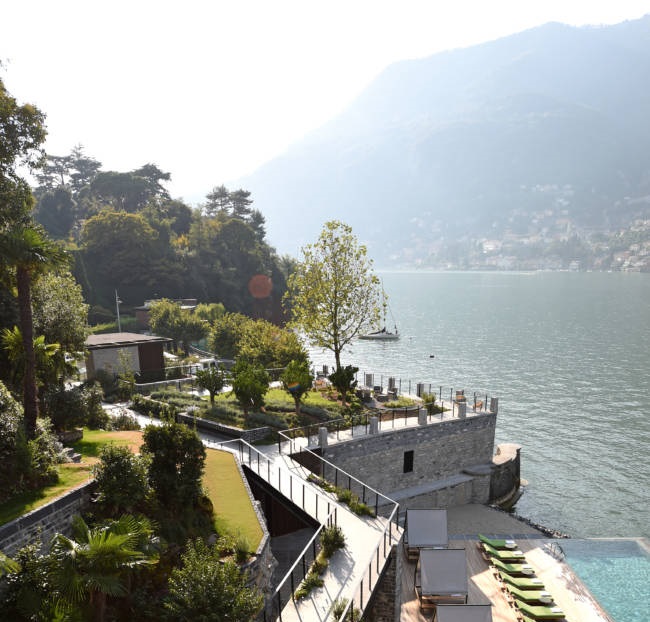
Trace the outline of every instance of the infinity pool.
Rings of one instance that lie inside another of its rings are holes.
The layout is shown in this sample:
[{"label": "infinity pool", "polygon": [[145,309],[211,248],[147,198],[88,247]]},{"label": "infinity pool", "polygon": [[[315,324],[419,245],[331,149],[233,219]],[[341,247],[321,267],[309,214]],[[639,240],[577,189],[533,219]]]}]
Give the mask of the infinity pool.
[{"label": "infinity pool", "polygon": [[583,540],[564,540],[557,542],[564,553],[566,561],[572,569],[615,622],[650,622],[650,547],[646,539],[585,539]]}]

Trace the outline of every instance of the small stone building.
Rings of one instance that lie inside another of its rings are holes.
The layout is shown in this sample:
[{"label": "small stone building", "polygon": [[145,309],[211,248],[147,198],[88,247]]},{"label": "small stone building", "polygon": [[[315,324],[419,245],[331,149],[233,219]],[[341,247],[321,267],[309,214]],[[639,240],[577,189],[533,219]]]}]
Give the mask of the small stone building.
[{"label": "small stone building", "polygon": [[148,380],[164,379],[164,350],[169,348],[172,339],[151,335],[145,335],[134,333],[122,332],[91,335],[86,339],[86,365],[87,377],[90,381],[95,377],[98,370],[103,369],[110,373],[118,374],[120,361],[119,355],[120,351],[124,351],[129,355],[131,368],[135,373],[146,376]]}]

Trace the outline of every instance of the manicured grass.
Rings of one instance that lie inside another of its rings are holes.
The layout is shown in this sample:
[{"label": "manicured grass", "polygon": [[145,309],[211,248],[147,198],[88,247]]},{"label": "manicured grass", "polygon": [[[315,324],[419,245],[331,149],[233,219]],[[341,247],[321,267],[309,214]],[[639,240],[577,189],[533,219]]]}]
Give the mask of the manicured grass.
[{"label": "manicured grass", "polygon": [[0,525],[8,522],[45,504],[68,491],[85,482],[91,477],[91,464],[81,464],[67,463],[59,466],[59,479],[57,483],[39,490],[28,491],[14,497],[0,505]]},{"label": "manicured grass", "polygon": [[207,449],[207,456],[203,481],[214,507],[216,517],[215,526],[219,533],[227,532],[234,536],[241,535],[247,539],[251,547],[251,551],[255,551],[261,540],[263,533],[238,469],[233,455],[226,451]]},{"label": "manicured grass", "polygon": [[[229,533],[234,536],[241,535],[247,539],[253,552],[261,541],[262,531],[233,455],[228,452],[208,449],[203,482],[210,495],[215,511],[215,527],[219,533]],[[0,525],[8,522],[34,509],[47,503],[88,480],[92,475],[92,467],[97,461],[102,447],[112,443],[130,446],[133,452],[138,452],[142,442],[142,431],[105,431],[84,429],[84,438],[73,445],[75,451],[82,454],[82,463],[66,463],[59,466],[59,482],[39,490],[23,493],[0,505]]]},{"label": "manicured grass", "polygon": [[143,442],[141,431],[114,431],[92,430],[84,427],[84,435],[82,439],[74,443],[72,446],[75,451],[83,456],[82,460],[87,463],[92,464],[98,461],[102,448],[108,444],[123,445],[129,446],[134,453],[139,453],[139,449]]}]

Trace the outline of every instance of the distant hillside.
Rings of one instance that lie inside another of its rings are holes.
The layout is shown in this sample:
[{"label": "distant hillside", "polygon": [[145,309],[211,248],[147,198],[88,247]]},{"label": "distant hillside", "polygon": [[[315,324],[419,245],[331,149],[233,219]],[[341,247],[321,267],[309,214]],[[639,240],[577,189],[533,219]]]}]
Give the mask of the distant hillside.
[{"label": "distant hillside", "polygon": [[[522,220],[525,229],[537,220],[536,214],[552,211],[570,220],[575,227],[606,230],[640,213],[638,199],[630,213],[629,201],[650,195],[650,15],[642,19],[608,27],[578,28],[552,23],[479,46],[446,52],[421,60],[401,62],[387,68],[345,112],[242,181],[267,219],[269,241],[281,252],[294,252],[302,245],[315,240],[325,219],[344,219],[368,246],[378,265],[424,262],[443,240],[498,238]],[[642,213],[648,204],[640,201]]]}]

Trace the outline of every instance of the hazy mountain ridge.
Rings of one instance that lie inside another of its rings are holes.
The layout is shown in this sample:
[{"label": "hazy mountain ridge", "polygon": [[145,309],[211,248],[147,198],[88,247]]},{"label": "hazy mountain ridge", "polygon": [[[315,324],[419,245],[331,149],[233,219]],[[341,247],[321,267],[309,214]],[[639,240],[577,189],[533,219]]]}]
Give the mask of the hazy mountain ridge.
[{"label": "hazy mountain ridge", "polygon": [[413,261],[435,263],[436,249],[444,240],[498,238],[508,231],[514,213],[558,210],[558,216],[569,217],[575,227],[605,230],[623,216],[620,201],[650,194],[650,129],[647,124],[650,96],[650,15],[643,19],[610,27],[576,28],[553,23],[475,47],[449,51],[425,59],[400,62],[387,68],[343,113],[243,181],[267,218],[270,242],[283,253],[315,239],[323,221],[335,217],[347,221],[369,246],[378,264]]}]

